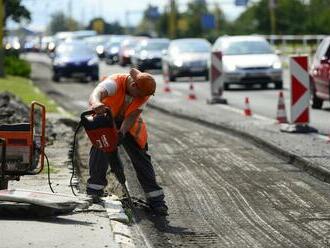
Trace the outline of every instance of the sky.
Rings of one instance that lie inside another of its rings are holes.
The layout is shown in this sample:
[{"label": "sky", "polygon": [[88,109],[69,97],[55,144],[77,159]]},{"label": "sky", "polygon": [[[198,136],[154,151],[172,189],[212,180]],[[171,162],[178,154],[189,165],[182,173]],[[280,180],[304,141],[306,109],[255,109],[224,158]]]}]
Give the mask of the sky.
[{"label": "sky", "polygon": [[[52,13],[61,11],[68,15],[71,6],[72,17],[85,25],[94,17],[103,17],[108,22],[118,21],[123,26],[138,24],[142,17],[143,12],[149,4],[159,7],[161,13],[171,0],[22,0],[23,5],[31,12],[32,21],[29,25],[23,24],[20,25],[36,31],[44,31],[51,18]],[[238,7],[234,5],[234,0],[210,0],[206,2],[212,7],[217,2],[224,12],[228,20],[234,20],[244,9],[244,7]],[[180,10],[184,10],[186,7],[189,0],[175,0]],[[8,28],[16,28],[19,26],[9,20]]]}]

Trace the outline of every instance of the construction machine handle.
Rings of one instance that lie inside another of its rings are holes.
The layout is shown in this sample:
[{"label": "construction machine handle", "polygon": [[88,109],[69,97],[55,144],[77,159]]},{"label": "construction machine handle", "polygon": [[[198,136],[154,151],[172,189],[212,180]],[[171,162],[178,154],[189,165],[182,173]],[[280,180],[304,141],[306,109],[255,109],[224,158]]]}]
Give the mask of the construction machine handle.
[{"label": "construction machine handle", "polygon": [[0,144],[2,148],[0,149],[2,150],[1,153],[1,176],[3,177],[4,175],[6,163],[6,140],[2,138],[0,138]]},{"label": "construction machine handle", "polygon": [[[85,118],[86,116],[95,115],[96,115],[96,114],[95,110],[88,110],[81,113],[81,119]],[[106,114],[107,114],[112,117],[112,113],[110,108],[106,107]]]},{"label": "construction machine handle", "polygon": [[[31,136],[31,140],[34,140],[34,136],[35,132],[34,133],[35,122],[35,118],[34,114],[35,112],[36,106],[39,106],[41,109],[41,125],[40,144],[40,154],[41,158],[40,165],[40,169],[36,172],[30,174],[36,174],[40,173],[43,169],[44,168],[45,146],[45,138],[46,118],[46,109],[44,105],[38,102],[32,100],[30,114]],[[32,157],[32,153],[31,151],[31,155]]]}]

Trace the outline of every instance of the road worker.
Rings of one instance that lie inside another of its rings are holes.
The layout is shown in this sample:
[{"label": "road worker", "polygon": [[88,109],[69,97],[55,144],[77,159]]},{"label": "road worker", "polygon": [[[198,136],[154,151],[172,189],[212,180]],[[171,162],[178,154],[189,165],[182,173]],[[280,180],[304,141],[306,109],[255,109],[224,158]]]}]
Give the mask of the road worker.
[{"label": "road worker", "polygon": [[[164,194],[162,189],[156,181],[154,169],[148,151],[147,134],[146,125],[141,117],[141,114],[150,96],[154,94],[156,87],[156,83],[153,77],[147,73],[143,73],[133,67],[128,73],[116,74],[107,77],[98,84],[90,95],[89,102],[90,108],[94,110],[97,114],[104,114],[108,107],[111,111],[113,116],[118,130],[119,144],[123,145],[135,169],[139,181],[145,193],[147,201],[154,212],[160,215],[167,215],[168,209],[164,200]],[[87,194],[94,196],[103,196],[107,182],[106,177],[109,164],[116,163],[122,164],[117,150],[111,156],[107,156],[104,152],[92,146],[90,153],[89,165],[90,171],[90,176],[87,182]]]}]

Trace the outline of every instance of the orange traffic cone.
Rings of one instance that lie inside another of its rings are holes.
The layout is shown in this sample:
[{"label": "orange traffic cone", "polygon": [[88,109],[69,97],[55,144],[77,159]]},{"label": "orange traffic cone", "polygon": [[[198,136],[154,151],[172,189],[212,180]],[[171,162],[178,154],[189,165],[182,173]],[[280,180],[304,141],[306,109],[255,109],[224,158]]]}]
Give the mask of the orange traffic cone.
[{"label": "orange traffic cone", "polygon": [[279,93],[278,107],[277,110],[277,119],[278,123],[288,123],[287,118],[287,116],[286,111],[284,98],[283,93],[281,90]]},{"label": "orange traffic cone", "polygon": [[169,84],[169,79],[167,71],[166,73],[165,71],[163,75],[164,81],[164,92],[168,93],[172,92],[171,91]]},{"label": "orange traffic cone", "polygon": [[191,100],[196,100],[197,98],[194,92],[194,86],[192,80],[192,78],[190,79],[191,83],[190,81],[189,92],[188,99]]},{"label": "orange traffic cone", "polygon": [[249,105],[249,99],[247,96],[245,99],[245,104],[244,115],[247,116],[252,116],[252,112]]}]

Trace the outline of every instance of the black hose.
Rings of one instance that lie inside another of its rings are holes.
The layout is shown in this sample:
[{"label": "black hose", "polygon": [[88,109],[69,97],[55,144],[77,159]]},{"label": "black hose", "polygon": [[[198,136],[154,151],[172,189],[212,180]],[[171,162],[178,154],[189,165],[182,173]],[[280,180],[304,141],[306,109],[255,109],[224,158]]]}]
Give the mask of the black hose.
[{"label": "black hose", "polygon": [[47,170],[48,178],[48,184],[52,193],[56,193],[55,192],[52,187],[50,179],[50,166],[48,158],[46,154],[44,153],[43,155],[45,156],[47,163],[48,172]]},{"label": "black hose", "polygon": [[72,172],[70,180],[70,187],[72,192],[74,196],[78,196],[77,195],[74,190],[72,182],[75,172],[75,160],[76,144],[76,137],[78,132],[82,125],[80,121],[74,133],[74,136],[72,146],[72,160],[71,158],[72,166]]}]

